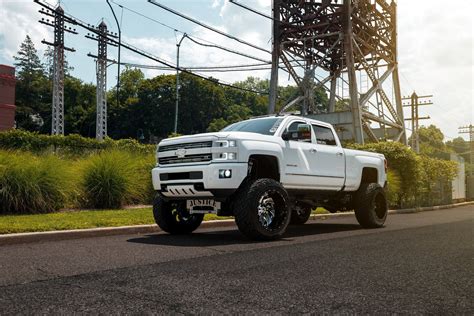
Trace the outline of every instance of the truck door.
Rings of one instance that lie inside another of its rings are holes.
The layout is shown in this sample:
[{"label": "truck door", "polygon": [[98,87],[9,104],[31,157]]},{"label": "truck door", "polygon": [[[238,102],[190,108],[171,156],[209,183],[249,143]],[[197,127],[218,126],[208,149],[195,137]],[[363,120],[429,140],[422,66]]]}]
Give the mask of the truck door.
[{"label": "truck door", "polygon": [[[311,164],[313,164],[314,155],[316,151],[315,144],[311,141],[314,139],[313,130],[307,122],[297,120],[297,121],[290,122],[285,132],[290,135],[288,140],[286,140],[283,148],[285,160],[285,164],[284,168],[285,172],[282,176],[282,183],[289,188],[304,188],[313,189],[315,185],[317,185],[319,179],[313,175]],[[301,129],[306,129],[307,133],[305,137],[298,138],[298,132],[301,133]]]},{"label": "truck door", "polygon": [[343,149],[338,144],[331,128],[316,124],[312,124],[312,126],[314,133],[313,143],[315,151],[313,157],[310,161],[311,172],[318,177],[318,182],[323,187],[333,190],[340,190],[344,184],[345,176],[345,159]]}]

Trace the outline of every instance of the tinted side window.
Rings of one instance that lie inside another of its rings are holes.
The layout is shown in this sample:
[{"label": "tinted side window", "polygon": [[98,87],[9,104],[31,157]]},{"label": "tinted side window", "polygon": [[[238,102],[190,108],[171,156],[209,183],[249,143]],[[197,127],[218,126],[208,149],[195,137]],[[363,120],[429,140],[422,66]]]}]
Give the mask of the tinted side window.
[{"label": "tinted side window", "polygon": [[331,145],[333,146],[337,145],[336,142],[335,137],[331,129],[330,128],[314,125],[313,126],[314,131],[316,138],[317,144],[327,145]]},{"label": "tinted side window", "polygon": [[[308,126],[309,127],[306,122],[295,121],[290,124],[287,129],[288,132],[295,132],[302,131],[300,127],[302,125]],[[309,139],[304,140],[302,139],[297,141],[304,142],[311,142],[311,136],[309,133]],[[308,132],[311,133],[311,128],[309,128]]]},{"label": "tinted side window", "polygon": [[297,122],[293,122],[288,126],[287,130],[290,132],[294,132],[298,131],[298,126],[302,124],[306,124],[303,122],[295,121]]}]

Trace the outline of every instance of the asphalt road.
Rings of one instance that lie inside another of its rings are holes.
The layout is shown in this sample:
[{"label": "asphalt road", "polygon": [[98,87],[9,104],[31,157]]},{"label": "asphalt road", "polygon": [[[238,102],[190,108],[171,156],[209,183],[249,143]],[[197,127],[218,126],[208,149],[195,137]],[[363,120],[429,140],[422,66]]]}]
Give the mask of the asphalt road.
[{"label": "asphalt road", "polygon": [[362,230],[353,218],[346,217],[315,221],[290,229],[285,239],[275,242],[256,243],[247,241],[234,228],[199,230],[190,236],[174,236],[159,234],[146,236],[128,235],[5,246],[0,246],[0,314],[43,314],[100,313],[223,314],[293,314],[297,313],[364,314],[420,313],[425,314],[474,314],[473,291],[474,269],[474,208],[472,205],[448,210],[389,216],[385,229]]}]

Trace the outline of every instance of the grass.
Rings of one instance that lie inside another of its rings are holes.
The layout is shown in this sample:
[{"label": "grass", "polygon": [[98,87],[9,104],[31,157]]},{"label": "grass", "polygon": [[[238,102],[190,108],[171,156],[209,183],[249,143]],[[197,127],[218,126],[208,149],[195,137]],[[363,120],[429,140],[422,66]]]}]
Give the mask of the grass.
[{"label": "grass", "polygon": [[[138,209],[106,210],[91,210],[73,211],[43,214],[23,215],[4,215],[0,216],[0,234],[4,234],[30,232],[92,228],[103,227],[112,227],[147,224],[155,224],[151,208],[140,208]],[[205,220],[227,219],[231,217],[218,217],[213,214],[206,214]]]},{"label": "grass", "polygon": [[[144,208],[113,210],[92,210],[68,211],[55,213],[24,215],[0,215],[0,234],[61,230],[124,226],[134,225],[151,224],[155,223],[152,213],[151,207]],[[206,214],[204,221],[215,220],[230,219],[233,217],[219,217],[213,214]],[[329,212],[319,207],[313,214],[326,214]]]},{"label": "grass", "polygon": [[44,212],[49,212],[57,210],[64,207],[69,197],[74,195],[74,191],[69,170],[66,162],[52,155],[46,155],[39,157],[26,152],[16,152],[0,151],[0,214],[9,212],[18,214],[25,213],[30,213],[36,210],[40,210]]}]

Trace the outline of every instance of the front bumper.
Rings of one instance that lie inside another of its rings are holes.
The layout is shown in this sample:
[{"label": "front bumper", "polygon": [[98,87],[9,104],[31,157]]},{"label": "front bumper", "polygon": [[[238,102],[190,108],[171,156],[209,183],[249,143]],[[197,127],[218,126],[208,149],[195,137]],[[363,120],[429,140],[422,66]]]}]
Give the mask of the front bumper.
[{"label": "front bumper", "polygon": [[[152,176],[153,186],[155,190],[160,192],[165,198],[179,199],[200,198],[212,198],[218,200],[223,200],[237,190],[244,179],[247,175],[248,165],[246,162],[236,162],[232,163],[217,163],[177,166],[156,167],[152,171]],[[219,170],[231,170],[232,174],[231,178],[219,178]]]}]

